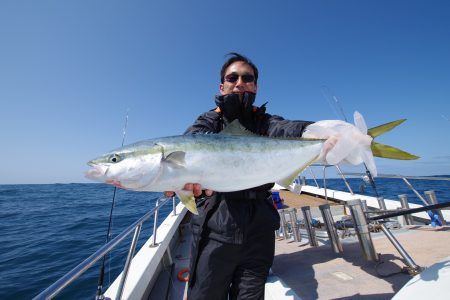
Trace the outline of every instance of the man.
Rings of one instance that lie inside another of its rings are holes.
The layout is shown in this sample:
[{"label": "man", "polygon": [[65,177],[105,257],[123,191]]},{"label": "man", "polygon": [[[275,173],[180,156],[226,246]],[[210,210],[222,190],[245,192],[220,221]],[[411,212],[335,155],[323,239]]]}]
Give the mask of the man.
[{"label": "man", "polygon": [[[202,193],[200,184],[188,183],[184,189],[192,190],[197,198],[199,215],[193,217],[191,222],[194,236],[188,294],[188,300],[203,299],[227,299],[228,295],[232,299],[264,299],[264,286],[273,260],[275,239],[274,230],[279,229],[279,216],[272,204],[270,189],[274,184],[268,184],[243,191],[228,193],[217,193],[207,190]],[[185,133],[190,134],[213,132],[219,132],[230,123],[236,119],[249,130],[258,134],[270,136],[301,136],[306,126],[313,122],[295,121],[287,121],[280,117],[267,114],[264,107],[260,108],[253,106],[257,90],[258,69],[248,58],[236,53],[232,53],[221,69],[220,96],[216,97],[217,108],[201,115]]]},{"label": "man", "polygon": [[[207,299],[263,299],[265,283],[274,258],[275,237],[274,232],[280,225],[279,215],[273,205],[271,195],[272,183],[242,191],[222,193],[202,189],[200,183],[187,183],[184,189],[192,191],[197,200],[198,216],[193,216],[191,222],[193,237],[188,294],[188,300]],[[265,112],[265,104],[261,107],[253,106],[257,90],[258,71],[256,67],[248,58],[236,53],[230,53],[230,57],[224,64],[221,70],[220,96],[216,96],[216,108],[201,115],[184,134],[218,133],[236,118],[241,124],[249,130],[257,134],[273,137],[300,137],[311,122],[305,121],[290,121]],[[335,145],[335,139],[324,147],[328,151]],[[165,192],[169,197],[174,192]]]}]

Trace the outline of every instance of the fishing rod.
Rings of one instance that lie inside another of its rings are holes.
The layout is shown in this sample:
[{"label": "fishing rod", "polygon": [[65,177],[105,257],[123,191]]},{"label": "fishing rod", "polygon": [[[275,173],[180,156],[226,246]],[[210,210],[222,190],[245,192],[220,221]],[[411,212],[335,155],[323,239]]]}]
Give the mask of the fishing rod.
[{"label": "fishing rod", "polygon": [[[343,109],[343,108],[338,99],[331,91],[329,87],[325,85],[321,85],[321,89],[324,96],[335,113],[337,116],[340,112],[341,117],[344,121],[348,123],[348,120]],[[372,175],[367,166],[365,162],[363,164],[365,168],[367,177],[370,184],[374,190],[376,197],[380,197],[379,196],[375,182]]]},{"label": "fishing rod", "polygon": [[381,215],[374,217],[369,217],[368,219],[372,221],[383,219],[390,218],[407,214],[409,214],[426,211],[438,209],[448,207],[450,207],[450,201],[446,202],[435,204],[421,207],[417,208],[407,209],[403,209],[397,212],[389,213]]},{"label": "fishing rod", "polygon": [[[325,85],[322,85],[321,88],[323,94],[332,109],[339,118],[339,112],[342,118],[345,122],[349,122],[348,121],[345,114],[343,109],[339,102],[338,98],[331,91],[329,87]],[[340,109],[338,111],[336,107]]]},{"label": "fishing rod", "polygon": [[[106,254],[105,254],[102,259],[102,263],[100,268],[97,289],[95,299],[98,300],[103,300],[104,298],[102,291],[103,289],[104,278],[105,268]],[[108,243],[111,235],[112,221],[113,210],[115,206],[115,202],[116,194],[117,187],[114,187],[113,192],[112,202],[110,210],[109,220],[106,238],[106,243],[104,244]],[[128,122],[128,114],[129,110],[127,109],[126,117],[125,120],[125,124],[123,130],[122,140],[121,147],[123,147],[126,135],[127,126]]]}]

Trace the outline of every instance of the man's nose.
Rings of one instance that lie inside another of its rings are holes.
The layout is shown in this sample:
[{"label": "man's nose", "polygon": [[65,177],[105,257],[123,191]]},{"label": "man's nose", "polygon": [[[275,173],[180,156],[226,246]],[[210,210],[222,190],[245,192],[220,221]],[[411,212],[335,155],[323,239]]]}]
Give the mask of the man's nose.
[{"label": "man's nose", "polygon": [[237,81],[236,82],[236,86],[243,86],[244,85],[244,81],[243,81],[241,76],[239,76]]}]

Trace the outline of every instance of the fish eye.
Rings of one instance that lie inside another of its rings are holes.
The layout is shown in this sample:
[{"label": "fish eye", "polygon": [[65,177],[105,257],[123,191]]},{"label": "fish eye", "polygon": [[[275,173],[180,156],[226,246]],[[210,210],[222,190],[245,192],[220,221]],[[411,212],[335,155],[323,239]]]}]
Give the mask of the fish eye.
[{"label": "fish eye", "polygon": [[122,160],[121,156],[117,154],[114,154],[109,157],[109,162],[114,163],[120,162]]}]

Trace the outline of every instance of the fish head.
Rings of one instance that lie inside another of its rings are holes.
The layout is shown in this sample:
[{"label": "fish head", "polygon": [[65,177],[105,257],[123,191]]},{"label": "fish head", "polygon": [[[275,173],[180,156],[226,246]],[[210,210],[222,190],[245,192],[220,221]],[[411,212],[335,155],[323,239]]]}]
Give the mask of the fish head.
[{"label": "fish head", "polygon": [[157,177],[159,173],[161,162],[163,156],[161,147],[155,143],[147,144],[133,145],[115,150],[100,156],[88,162],[88,164],[91,168],[85,173],[86,177],[93,180],[113,185],[117,187],[136,191],[143,190],[150,185]]}]

